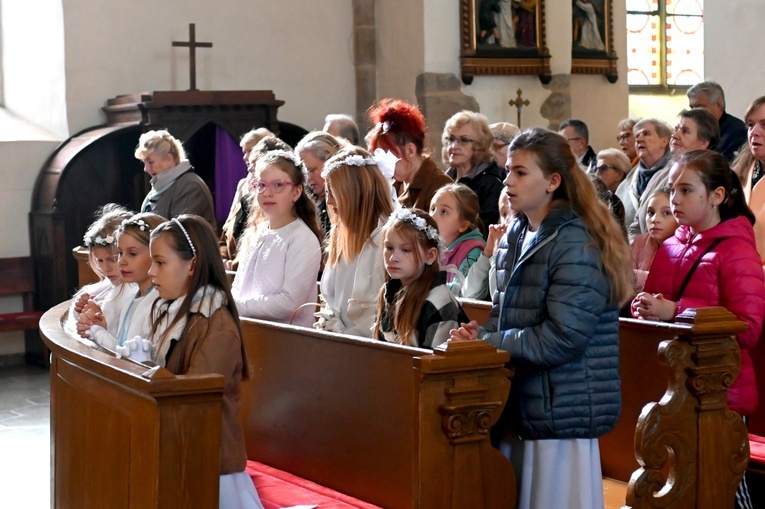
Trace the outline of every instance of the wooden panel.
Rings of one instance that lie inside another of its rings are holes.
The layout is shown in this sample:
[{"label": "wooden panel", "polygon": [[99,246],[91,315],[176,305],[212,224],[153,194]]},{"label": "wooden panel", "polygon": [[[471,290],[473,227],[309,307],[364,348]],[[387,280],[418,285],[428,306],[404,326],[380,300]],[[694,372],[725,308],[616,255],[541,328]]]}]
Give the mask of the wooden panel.
[{"label": "wooden panel", "polygon": [[146,367],[92,348],[66,335],[61,324],[71,302],[67,301],[49,310],[41,320],[41,334],[54,355],[51,370],[51,437],[52,499],[55,507],[85,509],[94,508],[154,508],[217,507],[221,422],[221,401],[224,379],[219,375],[175,376],[162,369],[148,376]]}]

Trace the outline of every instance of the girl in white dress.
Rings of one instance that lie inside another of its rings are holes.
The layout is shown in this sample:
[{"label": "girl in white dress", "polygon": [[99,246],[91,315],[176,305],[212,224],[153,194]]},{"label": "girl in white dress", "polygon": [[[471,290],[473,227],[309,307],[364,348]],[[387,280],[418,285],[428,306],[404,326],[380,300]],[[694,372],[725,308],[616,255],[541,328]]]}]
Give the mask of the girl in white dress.
[{"label": "girl in white dress", "polygon": [[[111,203],[99,208],[96,213],[96,219],[87,230],[83,239],[83,244],[88,250],[88,263],[100,280],[97,282],[85,285],[77,292],[72,300],[66,326],[72,333],[77,332],[77,321],[86,304],[92,300],[103,308],[106,301],[110,302],[123,298],[129,292],[125,290],[117,262],[116,233],[122,221],[130,218],[134,214],[121,206]],[[107,315],[107,323],[112,322],[116,324],[120,305],[109,305],[103,310],[107,313],[116,310],[116,314],[112,316]],[[116,335],[116,326],[114,331]]]},{"label": "girl in white dress", "polygon": [[393,202],[390,191],[391,186],[381,172],[377,162],[368,152],[357,147],[349,147],[340,151],[326,162],[322,174],[325,180],[327,205],[336,220],[332,227],[328,241],[327,263],[321,279],[322,308],[317,314],[316,328],[371,338],[376,315],[376,297],[384,282],[384,272],[382,250],[382,228],[393,210]]},{"label": "girl in white dress", "polygon": [[302,172],[293,152],[271,151],[259,158],[255,168],[254,192],[249,197],[258,203],[252,205],[250,223],[243,236],[239,251],[239,266],[231,289],[239,315],[310,327],[313,322],[313,314],[317,300],[316,282],[321,263],[321,239],[323,235],[319,227],[316,206],[305,192]]},{"label": "girl in white dress", "polygon": [[109,331],[114,329],[106,320],[105,316],[110,316],[93,300],[86,304],[78,320],[80,327],[87,332],[90,339],[105,348],[115,352],[118,356],[130,358],[139,362],[151,359],[151,344],[143,338],[148,338],[151,324],[151,312],[152,306],[158,295],[148,273],[151,263],[149,251],[149,236],[152,230],[166,220],[155,213],[140,213],[122,222],[117,234],[120,272],[124,283],[135,283],[136,290],[127,304],[119,310],[116,336]]}]

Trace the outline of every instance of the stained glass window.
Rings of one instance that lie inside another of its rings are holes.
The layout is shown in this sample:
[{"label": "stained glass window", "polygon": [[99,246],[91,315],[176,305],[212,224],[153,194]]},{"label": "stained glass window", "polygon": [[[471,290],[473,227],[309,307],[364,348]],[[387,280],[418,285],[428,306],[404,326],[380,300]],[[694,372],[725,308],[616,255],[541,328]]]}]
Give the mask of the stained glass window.
[{"label": "stained glass window", "polygon": [[627,79],[629,86],[655,86],[660,87],[689,86],[703,80],[704,66],[703,0],[626,0],[627,12],[627,52],[628,70]]}]

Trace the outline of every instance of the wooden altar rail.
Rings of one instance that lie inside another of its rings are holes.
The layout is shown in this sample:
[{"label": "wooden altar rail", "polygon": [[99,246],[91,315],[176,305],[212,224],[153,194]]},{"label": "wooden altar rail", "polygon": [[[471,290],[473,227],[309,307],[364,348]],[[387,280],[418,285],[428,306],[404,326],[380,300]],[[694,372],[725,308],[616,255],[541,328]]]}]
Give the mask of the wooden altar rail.
[{"label": "wooden altar rail", "polygon": [[[242,320],[252,377],[242,388],[243,417],[249,457],[386,508],[511,507],[515,497],[513,477],[507,462],[487,444],[486,431],[496,420],[510,387],[504,366],[508,356],[481,342],[450,343],[445,350],[434,352],[249,319]],[[53,497],[55,507],[215,507],[199,501],[217,498],[217,441],[221,377],[174,377],[160,370],[152,379],[143,379],[144,368],[86,347],[62,332],[60,318],[68,307],[65,303],[47,312],[40,327],[54,355],[51,380]],[[634,443],[643,468],[632,474],[626,507],[731,507],[734,492],[748,459],[748,440],[742,421],[726,408],[726,390],[738,374],[739,352],[731,335],[745,326],[722,308],[711,308],[680,316],[674,325],[622,320],[622,367],[624,399],[622,417],[613,433],[623,428],[628,438],[612,437],[626,452],[608,443],[610,434],[601,440],[604,473],[627,461],[637,466],[630,444]],[[647,386],[646,402],[660,400],[641,411],[641,387]],[[658,342],[676,335],[677,339],[661,342],[659,358],[668,368],[655,361]],[[669,473],[675,482],[665,485]],[[634,342],[637,350],[624,350]]]}]

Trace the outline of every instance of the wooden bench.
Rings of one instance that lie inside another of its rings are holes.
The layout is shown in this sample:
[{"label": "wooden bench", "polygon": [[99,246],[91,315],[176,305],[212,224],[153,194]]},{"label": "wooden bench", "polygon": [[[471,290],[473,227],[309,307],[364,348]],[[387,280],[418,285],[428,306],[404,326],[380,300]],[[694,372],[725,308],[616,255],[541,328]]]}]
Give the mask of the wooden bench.
[{"label": "wooden bench", "polygon": [[30,257],[0,258],[0,296],[20,296],[22,301],[22,312],[0,313],[0,332],[26,331],[25,337],[26,361],[33,364],[47,365],[47,354],[42,347],[39,337],[38,324],[44,312],[36,310],[34,297],[35,291],[35,280],[33,262]]},{"label": "wooden bench", "polygon": [[[249,457],[385,508],[511,507],[515,496],[512,472],[507,462],[487,444],[486,431],[495,422],[509,390],[506,355],[481,342],[450,343],[443,351],[427,351],[245,318],[243,326],[253,377],[242,387],[243,419]],[[142,367],[96,351],[63,334],[60,321],[67,308],[66,303],[52,309],[43,319],[42,331],[54,354],[51,385],[54,507],[186,507],[189,500],[210,500],[217,491],[217,472],[209,472],[217,430],[221,377],[174,377],[162,369],[147,380]],[[669,369],[654,361],[657,351],[635,360],[666,392],[659,403],[645,407],[638,421],[626,421],[632,404],[627,401],[619,425],[634,432],[621,446],[635,443],[641,467],[631,477],[629,492],[621,501],[631,507],[731,507],[735,488],[749,458],[744,424],[725,406],[725,391],[738,369],[737,346],[731,335],[742,325],[723,309],[711,309],[679,317],[680,323],[657,327],[631,321],[622,322],[623,337],[649,342],[677,334],[679,338],[662,343],[660,357]],[[611,448],[604,436],[601,447],[605,473]],[[632,449],[614,459],[638,464]],[[158,499],[167,492],[189,494],[181,500]],[[624,392],[631,390],[631,378],[623,379]],[[117,485],[120,497],[111,497],[111,485]],[[665,483],[670,474],[675,484]]]}]

